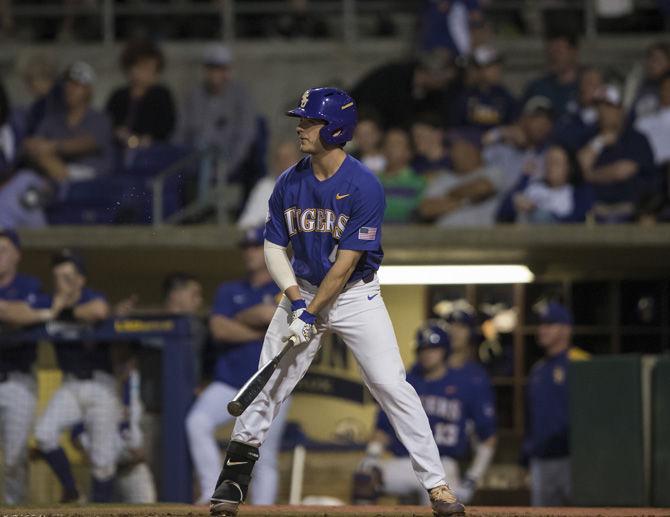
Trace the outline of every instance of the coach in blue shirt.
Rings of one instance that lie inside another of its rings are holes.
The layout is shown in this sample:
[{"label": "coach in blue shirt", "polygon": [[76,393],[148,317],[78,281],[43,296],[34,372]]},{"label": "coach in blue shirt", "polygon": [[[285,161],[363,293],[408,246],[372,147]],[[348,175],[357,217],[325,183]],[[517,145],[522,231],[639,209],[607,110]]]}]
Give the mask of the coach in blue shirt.
[{"label": "coach in blue shirt", "polygon": [[569,448],[569,421],[567,376],[570,361],[587,359],[589,355],[577,348],[571,347],[572,337],[572,317],[567,308],[555,301],[542,301],[534,307],[539,316],[539,323],[537,339],[546,356],[534,365],[529,375],[527,391],[527,413],[526,432],[523,445],[523,455],[530,460],[531,490],[531,502],[533,506],[562,506],[570,503],[571,483]]}]

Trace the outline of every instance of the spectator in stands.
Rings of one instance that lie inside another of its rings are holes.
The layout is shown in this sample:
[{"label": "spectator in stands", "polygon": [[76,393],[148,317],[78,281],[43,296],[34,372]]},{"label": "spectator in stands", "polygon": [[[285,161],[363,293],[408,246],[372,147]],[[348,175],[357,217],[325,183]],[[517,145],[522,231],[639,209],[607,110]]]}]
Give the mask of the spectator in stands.
[{"label": "spectator in stands", "polygon": [[567,219],[575,210],[574,188],[570,181],[571,169],[569,157],[565,149],[557,146],[551,146],[545,154],[545,171],[544,178],[538,181],[531,181],[523,191],[514,195],[513,200],[517,215],[517,221],[533,223],[555,223]]},{"label": "spectator in stands", "polygon": [[351,154],[369,168],[373,173],[378,174],[384,169],[386,164],[384,156],[381,150],[381,145],[383,133],[378,116],[372,112],[359,112],[358,122],[356,126],[352,143],[354,149]]},{"label": "spectator in stands", "polygon": [[[3,453],[3,491],[5,504],[16,505],[26,502],[26,492],[29,485],[27,476],[28,470],[28,441],[32,427],[37,398],[36,384],[32,372],[32,367],[36,357],[37,344],[33,342],[10,347],[5,343],[0,344],[0,354],[2,358],[0,362],[0,447]],[[10,229],[0,229],[0,325],[4,328],[42,323],[52,319],[53,313],[49,310],[39,311],[31,308],[42,291],[40,283],[36,278],[18,273],[18,266],[21,259],[21,246],[18,234]]]},{"label": "spectator in stands", "polygon": [[130,42],[125,48],[121,56],[121,67],[128,80],[128,85],[114,90],[107,103],[106,110],[111,118],[117,143],[122,148],[135,148],[148,146],[155,142],[163,142],[168,141],[173,132],[176,120],[175,107],[172,95],[169,89],[159,83],[164,64],[164,56],[160,49],[151,42],[139,40]]},{"label": "spectator in stands", "polygon": [[452,171],[443,173],[433,179],[426,191],[419,207],[419,212],[424,220],[433,222],[439,226],[482,226],[494,224],[497,205],[504,183],[503,172],[496,167],[486,165],[482,159],[479,136],[476,132],[462,130],[453,132],[450,136],[450,153],[453,164]]},{"label": "spectator in stands", "polygon": [[30,56],[23,65],[18,68],[23,83],[32,100],[28,105],[17,109],[16,118],[20,121],[22,131],[28,135],[32,135],[39,126],[47,113],[64,109],[63,90],[63,82],[58,76],[54,56],[47,53],[37,53]]},{"label": "spectator in stands", "polygon": [[[214,372],[214,380],[198,397],[187,417],[186,426],[191,454],[200,487],[198,503],[207,503],[214,490],[221,467],[220,451],[215,438],[216,428],[232,420],[226,409],[226,404],[257,369],[264,335],[277,307],[277,298],[280,293],[265,265],[263,246],[263,227],[246,231],[241,243],[247,275],[243,280],[222,283],[217,290],[209,322],[210,331],[218,351]],[[274,504],[278,489],[278,453],[289,404],[285,401],[276,417],[278,425],[273,425],[263,445],[264,451],[257,465],[251,491],[251,503],[256,504]]]},{"label": "spectator in stands", "polygon": [[361,110],[372,109],[378,113],[384,130],[393,127],[409,127],[418,113],[433,112],[441,119],[443,126],[448,120],[451,101],[457,94],[461,87],[457,69],[452,59],[438,53],[422,54],[419,60],[414,61],[389,63],[373,70],[361,79],[352,89],[352,95]]},{"label": "spectator in stands", "polygon": [[653,153],[647,138],[627,123],[620,89],[613,85],[605,85],[597,94],[599,131],[596,137],[581,149],[577,155],[584,181],[593,186],[594,200],[593,214],[597,222],[610,223],[631,221],[635,215],[636,204],[641,197],[657,188],[657,173],[654,163]]},{"label": "spectator in stands", "polygon": [[20,149],[22,136],[21,131],[16,122],[12,117],[11,107],[9,98],[3,85],[0,82],[0,184],[8,177],[13,170]]},{"label": "spectator in stands", "polygon": [[663,42],[657,42],[647,47],[644,69],[644,76],[639,85],[635,94],[633,106],[633,117],[638,118],[652,113],[658,108],[659,102],[659,84],[661,80],[670,70],[670,44]]},{"label": "spectator in stands", "polygon": [[596,135],[598,128],[598,110],[596,106],[596,94],[604,84],[602,72],[594,67],[583,67],[579,75],[579,87],[577,99],[569,102],[565,113],[557,119],[553,137],[554,141],[564,147],[571,153],[576,153],[587,142]]},{"label": "spectator in stands", "polygon": [[[62,432],[83,420],[90,437],[89,459],[91,463],[92,485],[92,502],[111,502],[114,477],[118,457],[114,441],[121,415],[119,398],[116,389],[116,381],[112,373],[111,349],[108,344],[87,342],[77,339],[59,344],[55,347],[58,365],[64,376],[61,386],[53,395],[35,427],[35,436],[39,450],[63,487],[62,503],[79,501],[79,494],[69,461],[59,441]],[[104,295],[87,287],[87,272],[82,258],[69,250],[64,250],[52,256],[52,270],[54,291],[52,295],[42,297],[35,305],[40,308],[51,308],[61,321],[95,324],[109,317],[111,311]]]},{"label": "spectator in stands", "polygon": [[483,137],[483,142],[486,146],[484,152],[485,162],[501,169],[504,177],[503,190],[509,191],[518,185],[521,180],[529,180],[535,178],[542,178],[544,173],[544,154],[549,144],[553,129],[554,111],[550,100],[545,97],[536,96],[528,100],[523,107],[521,117],[516,124],[493,129],[486,133]]},{"label": "spectator in stands", "polygon": [[531,505],[536,506],[566,506],[571,504],[571,481],[569,439],[568,376],[570,362],[587,359],[589,354],[572,346],[572,316],[566,307],[556,301],[543,300],[534,306],[534,311],[539,315],[537,342],[544,352],[545,358],[537,362],[530,371],[526,395],[528,415],[522,453],[522,459],[529,460],[531,483]]},{"label": "spectator in stands", "polygon": [[25,156],[32,169],[20,170],[0,191],[0,224],[17,227],[22,226],[38,227],[46,224],[42,208],[46,201],[55,194],[65,195],[69,183],[87,180],[107,174],[112,166],[112,134],[109,122],[104,114],[91,108],[95,74],[91,66],[83,62],[76,62],[66,70],[63,88],[65,111],[60,110],[47,112],[34,136],[26,139],[23,146]]},{"label": "spectator in stands", "polygon": [[655,162],[657,166],[667,165],[670,160],[670,71],[659,81],[658,90],[658,107],[653,112],[638,118],[635,124],[635,128],[646,136],[653,150]]},{"label": "spectator in stands", "polygon": [[474,49],[471,58],[473,66],[473,83],[469,85],[454,104],[453,116],[451,125],[456,127],[469,126],[484,131],[498,126],[511,124],[516,119],[516,100],[502,84],[503,64],[503,58],[494,47],[486,46],[480,46]]},{"label": "spectator in stands", "polygon": [[530,82],[527,86],[523,97],[526,101],[535,96],[542,96],[549,99],[558,115],[562,114],[567,108],[569,102],[577,97],[578,87],[579,66],[578,62],[579,54],[577,37],[572,34],[562,33],[549,36],[546,42],[547,74]]},{"label": "spectator in stands", "polygon": [[594,67],[586,67],[581,70],[578,91],[578,97],[573,101],[569,102],[565,113],[557,119],[554,134],[555,141],[565,147],[569,152],[574,153],[584,145],[597,131],[598,112],[595,100],[596,93],[604,85],[603,76],[600,70]]},{"label": "spectator in stands", "polygon": [[445,133],[442,119],[437,114],[426,112],[417,116],[411,127],[412,139],[416,154],[412,163],[412,167],[416,173],[430,177],[438,173],[451,169],[451,162],[447,146],[445,140]]},{"label": "spectator in stands", "polygon": [[420,49],[424,51],[432,51],[438,49],[446,52],[452,56],[465,56],[470,53],[471,45],[471,30],[481,28],[483,20],[483,15],[479,0],[424,0],[419,29]]},{"label": "spectator in stands", "polygon": [[294,140],[279,142],[274,149],[271,170],[272,173],[258,181],[251,192],[246,204],[237,222],[237,226],[242,229],[256,228],[264,225],[268,212],[268,203],[276,182],[278,176],[297,162],[300,158],[300,154],[297,146]]},{"label": "spectator in stands", "polygon": [[216,148],[224,159],[230,175],[235,174],[250,151],[256,134],[256,125],[257,113],[247,87],[234,78],[232,53],[228,47],[221,45],[215,45],[206,49],[203,59],[204,81],[189,92],[184,102],[179,126],[178,137],[179,142],[193,148],[203,149]]},{"label": "spectator in stands", "polygon": [[386,207],[384,215],[385,223],[409,223],[414,217],[414,212],[417,207],[426,184],[426,179],[416,174],[410,166],[412,158],[412,150],[409,136],[406,131],[396,128],[388,130],[384,138],[383,150],[386,161],[386,167],[379,176],[386,195]]}]

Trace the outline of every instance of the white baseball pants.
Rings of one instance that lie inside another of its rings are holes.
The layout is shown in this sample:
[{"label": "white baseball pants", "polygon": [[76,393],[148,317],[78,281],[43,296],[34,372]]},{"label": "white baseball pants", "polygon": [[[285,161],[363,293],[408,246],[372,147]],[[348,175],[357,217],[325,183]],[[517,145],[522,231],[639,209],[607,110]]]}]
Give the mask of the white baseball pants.
[{"label": "white baseball pants", "polygon": [[121,404],[118,397],[115,378],[110,374],[100,371],[95,371],[92,379],[82,380],[67,374],[61,387],[56,391],[36,426],[35,435],[40,450],[46,453],[58,448],[60,434],[65,430],[80,422],[84,422],[85,429],[90,439],[89,459],[92,465],[92,473],[95,478],[102,481],[109,479],[115,474],[118,455],[118,447],[116,443],[121,415]]},{"label": "white baseball pants", "polygon": [[[216,428],[229,422],[234,418],[227,412],[227,405],[239,389],[220,382],[212,382],[197,399],[187,417],[186,424],[190,450],[200,487],[200,496],[197,502],[203,504],[208,503],[211,495],[215,489],[219,474],[223,466],[219,448],[216,442],[215,435]],[[278,457],[280,450],[281,440],[289,407],[287,403],[282,406],[272,429],[268,434],[255,469],[250,489],[250,502],[255,505],[270,505],[276,502],[279,482],[278,467]]]},{"label": "white baseball pants", "polygon": [[[421,485],[427,490],[446,483],[444,471],[428,420],[416,391],[405,379],[405,369],[400,356],[392,324],[381,295],[379,283],[376,276],[370,283],[360,281],[350,285],[317,315],[317,333],[309,343],[296,346],[286,354],[260,395],[237,420],[233,432],[232,439],[257,446],[263,444],[271,424],[279,412],[282,404],[305,374],[320,346],[321,337],[327,329],[339,335],[350,349],[359,364],[364,382],[387,415],[397,435],[410,454],[413,469]],[[285,296],[278,307],[266,334],[259,365],[267,364],[283,347],[282,337],[286,335],[292,316],[289,300]],[[316,293],[316,286],[300,281],[300,291],[308,305]]]},{"label": "white baseball pants", "polygon": [[14,505],[25,502],[25,493],[27,486],[27,442],[32,428],[36,404],[36,385],[34,377],[30,374],[19,372],[11,372],[5,382],[0,383],[0,443],[4,456],[4,499],[6,504]]}]

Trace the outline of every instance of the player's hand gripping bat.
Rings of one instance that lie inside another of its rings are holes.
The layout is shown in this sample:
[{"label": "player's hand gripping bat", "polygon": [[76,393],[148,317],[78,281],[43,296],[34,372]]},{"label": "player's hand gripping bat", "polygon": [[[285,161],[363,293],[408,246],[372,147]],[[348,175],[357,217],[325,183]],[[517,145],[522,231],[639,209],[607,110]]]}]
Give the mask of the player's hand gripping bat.
[{"label": "player's hand gripping bat", "polygon": [[297,344],[297,337],[291,336],[280,352],[267,364],[255,373],[244,385],[227,405],[228,412],[233,416],[238,417],[245,411],[262,390],[276,369],[279,363],[288,350]]}]

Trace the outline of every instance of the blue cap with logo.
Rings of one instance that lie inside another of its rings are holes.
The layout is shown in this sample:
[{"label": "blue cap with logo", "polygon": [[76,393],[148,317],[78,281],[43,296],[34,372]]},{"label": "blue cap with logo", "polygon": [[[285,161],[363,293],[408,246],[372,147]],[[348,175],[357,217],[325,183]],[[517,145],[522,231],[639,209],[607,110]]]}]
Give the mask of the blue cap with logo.
[{"label": "blue cap with logo", "polygon": [[417,330],[415,344],[416,342],[416,351],[418,352],[425,349],[436,348],[444,348],[447,354],[449,354],[451,350],[451,340],[447,329],[442,321],[433,319],[428,321]]},{"label": "blue cap with logo", "polygon": [[534,306],[534,310],[538,315],[540,323],[545,324],[559,324],[572,325],[573,321],[570,311],[562,304],[554,300],[548,301],[541,301]]}]

